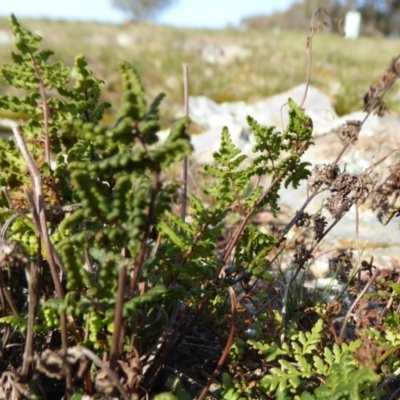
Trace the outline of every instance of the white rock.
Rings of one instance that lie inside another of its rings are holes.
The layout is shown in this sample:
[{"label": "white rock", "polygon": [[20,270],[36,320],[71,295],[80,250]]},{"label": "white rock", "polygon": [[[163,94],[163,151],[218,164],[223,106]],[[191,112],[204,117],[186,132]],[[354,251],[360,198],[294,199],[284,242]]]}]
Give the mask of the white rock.
[{"label": "white rock", "polygon": [[201,96],[197,97],[190,97],[189,102],[190,116],[192,120],[205,127],[209,127],[209,118],[214,115],[218,115],[221,111],[220,106],[212,100],[205,96]]},{"label": "white rock", "polygon": [[329,266],[329,262],[327,259],[323,260],[319,259],[316,259],[315,261],[311,263],[309,270],[315,278],[325,278],[329,275],[330,271]]},{"label": "white rock", "polygon": [[[295,88],[280,94],[271,97],[253,104],[247,104],[243,102],[235,102],[218,104],[204,96],[190,98],[190,114],[192,119],[205,127],[226,125],[233,122],[241,125],[244,129],[248,129],[247,116],[251,116],[261,124],[268,126],[276,126],[278,130],[282,130],[282,121],[285,128],[288,121],[287,110],[287,106],[283,106],[287,103],[288,98],[291,98],[299,104],[304,94],[305,85],[300,85]],[[328,96],[311,86],[310,85],[305,105],[306,111],[313,120],[315,134],[318,135],[323,127],[325,129],[323,133],[329,129],[333,129],[332,124],[337,118],[336,114]]]},{"label": "white rock", "polygon": [[219,46],[215,44],[211,44],[201,48],[200,52],[203,59],[208,63],[213,64],[228,65],[237,60],[242,60],[248,57],[251,53],[250,49],[235,45],[229,45]]},{"label": "white rock", "polygon": [[120,33],[116,36],[116,40],[115,38],[117,44],[122,47],[130,47],[140,42],[140,39],[137,37],[131,34],[124,33]]},{"label": "white rock", "polygon": [[8,46],[12,44],[14,40],[13,35],[11,35],[8,31],[2,30],[0,30],[0,46]]},{"label": "white rock", "polygon": [[[282,121],[285,128],[288,121],[288,106],[286,105],[289,97],[299,105],[302,100],[305,89],[305,83],[298,86],[285,92],[278,94],[267,99],[253,104],[253,113],[249,112],[251,116],[264,125],[275,125],[280,131],[282,128]],[[314,135],[320,134],[321,127],[337,118],[335,111],[331,103],[331,98],[312,86],[308,86],[307,97],[304,106],[306,113],[313,119]],[[264,117],[268,115],[268,120]]]}]

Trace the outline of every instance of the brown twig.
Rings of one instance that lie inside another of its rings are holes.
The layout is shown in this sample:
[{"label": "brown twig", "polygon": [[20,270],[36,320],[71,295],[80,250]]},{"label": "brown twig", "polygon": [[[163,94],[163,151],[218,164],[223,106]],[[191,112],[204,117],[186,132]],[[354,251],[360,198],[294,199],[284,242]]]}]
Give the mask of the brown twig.
[{"label": "brown twig", "polygon": [[[308,63],[306,79],[306,84],[304,94],[299,106],[302,109],[306,100],[309,86],[310,82],[312,63],[312,49],[313,39],[316,29],[314,25],[314,20],[317,15],[322,13],[327,15],[331,19],[335,20],[327,10],[327,9],[323,7],[319,7],[314,10],[311,19],[309,29],[309,34],[307,38],[307,44],[306,48],[308,59]],[[318,22],[317,29],[322,32],[324,26],[328,24],[324,21]],[[341,34],[344,32],[340,29],[342,20],[338,19],[340,20],[336,20]]]},{"label": "brown twig", "polygon": [[395,379],[399,377],[400,373],[400,368],[397,368],[395,372],[388,377],[377,387],[377,391],[379,391],[383,389],[391,382]]},{"label": "brown twig", "polygon": [[[187,207],[187,201],[188,179],[188,160],[187,156],[184,156],[183,163],[183,179],[182,198],[181,219],[185,222]],[[189,115],[189,70],[187,64],[183,62],[183,72],[184,94],[184,114],[187,118]]]},{"label": "brown twig", "polygon": [[58,297],[63,300],[64,296],[64,292],[59,279],[58,275],[52,245],[48,233],[42,189],[42,180],[39,172],[27,148],[21,133],[18,127],[13,128],[16,144],[20,151],[27,165],[32,180],[34,195],[34,203],[36,216],[38,220],[40,230],[40,234],[44,242],[46,249],[46,253],[50,268],[51,273]]},{"label": "brown twig", "polygon": [[29,367],[32,361],[33,351],[33,346],[34,324],[36,316],[37,305],[36,292],[37,272],[36,267],[31,261],[25,268],[26,277],[28,284],[28,295],[29,299],[28,310],[28,323],[27,327],[25,344],[21,374],[24,381],[28,375]]},{"label": "brown twig", "polygon": [[[185,321],[188,316],[190,309],[190,303],[188,302],[185,307],[185,309],[181,312],[180,319],[174,329],[172,329],[172,326],[169,326],[166,331],[161,338],[160,342],[149,357],[153,357],[154,361],[149,367],[144,374],[145,376],[144,387],[152,387],[157,377],[159,372],[163,365],[173,346],[179,346],[180,338],[185,334],[186,330],[190,328],[190,324],[186,327],[183,333],[178,337],[180,328]],[[194,317],[195,321],[198,317],[199,313],[198,311]]]},{"label": "brown twig", "polygon": [[230,255],[240,238],[242,233],[247,225],[249,220],[254,213],[257,208],[264,200],[267,195],[272,191],[274,187],[283,177],[286,173],[290,166],[289,163],[284,171],[276,177],[265,191],[255,206],[249,210],[249,212],[243,217],[242,222],[238,225],[228,243],[225,248],[222,256],[220,265],[215,274],[215,279],[217,279],[225,262],[228,260]]},{"label": "brown twig", "polygon": [[130,283],[130,298],[133,297],[137,287],[139,281],[139,277],[141,272],[142,266],[146,256],[147,243],[149,238],[153,215],[157,194],[159,190],[160,175],[160,171],[155,171],[154,174],[152,187],[151,192],[150,204],[149,204],[146,222],[146,226],[138,256]]},{"label": "brown twig", "polygon": [[18,309],[12,297],[10,292],[6,286],[4,281],[2,268],[0,265],[0,297],[3,309],[7,311],[7,304],[8,304],[11,310],[11,314],[16,317],[20,317],[20,314]]},{"label": "brown twig", "polygon": [[376,270],[367,283],[364,288],[360,293],[349,309],[345,316],[343,324],[340,333],[339,340],[339,344],[342,343],[343,338],[348,322],[349,319],[355,307],[372,284],[380,273],[380,271]]},{"label": "brown twig", "polygon": [[[359,268],[361,265],[361,250],[360,239],[359,228],[360,224],[359,215],[359,206],[356,201],[355,206],[356,221],[355,219],[356,232],[357,250],[358,264]],[[358,278],[358,290],[362,289],[361,288],[361,284],[360,279],[361,272],[359,269]]]},{"label": "brown twig", "polygon": [[[58,299],[64,299],[64,291],[58,276],[53,247],[49,237],[42,188],[42,180],[39,172],[28,150],[19,128],[15,127],[13,130],[16,144],[20,151],[27,165],[31,177],[34,194],[35,220],[37,218],[40,237],[42,238],[45,246],[46,256],[57,295]],[[68,348],[67,325],[67,320],[65,311],[62,311],[60,318],[60,322],[62,345],[65,350]],[[71,389],[71,379],[67,377],[67,388]]]},{"label": "brown twig", "polygon": [[119,269],[118,282],[118,289],[115,309],[114,322],[114,328],[111,345],[110,352],[110,369],[115,370],[119,355],[119,346],[121,338],[121,333],[123,321],[123,309],[125,290],[125,285],[127,270],[126,263]]},{"label": "brown twig", "polygon": [[234,338],[235,326],[235,321],[237,302],[236,295],[232,287],[230,287],[229,292],[231,304],[231,322],[230,329],[226,345],[218,363],[213,373],[205,386],[203,390],[197,400],[201,400],[205,399],[211,385],[221,370],[229,354],[229,351],[232,344]]},{"label": "brown twig", "polygon": [[120,392],[122,399],[127,400],[131,400],[121,384],[119,379],[116,373],[104,362],[96,355],[90,350],[84,347],[76,346],[68,349],[67,354],[73,356],[77,360],[81,359],[83,355],[84,356],[89,359],[93,361],[97,366],[103,369],[106,373],[110,380],[118,391]]}]

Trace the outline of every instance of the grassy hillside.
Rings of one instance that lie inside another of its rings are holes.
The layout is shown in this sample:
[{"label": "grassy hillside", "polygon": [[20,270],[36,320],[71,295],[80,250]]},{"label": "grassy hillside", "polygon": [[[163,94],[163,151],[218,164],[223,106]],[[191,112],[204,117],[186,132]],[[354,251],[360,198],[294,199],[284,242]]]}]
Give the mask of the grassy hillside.
[{"label": "grassy hillside", "polygon": [[[117,60],[126,60],[136,67],[150,96],[157,95],[161,90],[167,94],[167,100],[164,104],[165,124],[182,108],[182,62],[188,63],[190,70],[190,95],[206,95],[218,102],[241,100],[252,102],[288,89],[305,81],[307,62],[305,47],[307,33],[244,31],[229,29],[221,31],[180,29],[149,24],[133,24],[121,25],[43,20],[23,20],[24,25],[40,33],[45,39],[44,47],[50,47],[68,64],[72,65],[76,54],[83,53],[97,76],[106,82],[104,97],[112,101],[118,100],[120,83],[116,69]],[[370,83],[377,80],[389,61],[400,49],[400,39],[368,38],[351,41],[330,33],[323,33],[315,36],[311,83],[331,96],[339,114],[344,114],[361,108],[361,98]],[[218,53],[225,46],[234,46],[248,53],[246,57],[232,61],[226,65],[210,63],[204,59],[202,52]],[[394,89],[389,102],[393,112],[400,114],[400,106]],[[8,62],[10,45],[0,44],[0,55],[2,62]],[[9,32],[8,19],[0,19],[1,32]],[[0,80],[0,89],[4,92],[4,82]]]}]

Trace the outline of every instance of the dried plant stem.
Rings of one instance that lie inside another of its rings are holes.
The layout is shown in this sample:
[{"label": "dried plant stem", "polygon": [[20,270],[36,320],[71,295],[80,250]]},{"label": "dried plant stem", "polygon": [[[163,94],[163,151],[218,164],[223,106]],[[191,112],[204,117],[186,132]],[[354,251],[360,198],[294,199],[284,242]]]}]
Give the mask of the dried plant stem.
[{"label": "dried plant stem", "polygon": [[31,263],[25,267],[25,271],[26,277],[28,284],[28,294],[29,298],[28,311],[28,321],[25,344],[22,367],[21,372],[23,379],[26,379],[32,359],[33,353],[33,343],[34,327],[34,323],[36,316],[37,303],[36,296],[36,291],[37,273],[36,266],[32,263]]},{"label": "dried plant stem", "polygon": [[351,315],[355,307],[375,280],[380,273],[380,271],[376,270],[367,283],[356,299],[353,303],[350,308],[346,314],[340,333],[339,340],[339,344],[342,343],[343,338],[348,322],[349,318]]},{"label": "dried plant stem", "polygon": [[14,301],[10,292],[5,284],[3,276],[3,271],[1,267],[0,269],[0,297],[3,309],[7,311],[7,304],[9,305],[11,312],[12,315],[18,318],[20,317],[20,314],[18,309]]},{"label": "dried plant stem", "polygon": [[116,373],[104,362],[96,355],[90,350],[84,347],[76,346],[69,349],[67,353],[73,355],[76,359],[80,359],[83,356],[91,360],[99,367],[105,371],[115,387],[120,393],[122,399],[126,400],[130,400],[128,395],[122,386],[118,377]]},{"label": "dried plant stem", "polygon": [[118,282],[118,288],[114,319],[114,328],[111,345],[110,352],[110,369],[115,370],[119,355],[119,351],[121,336],[122,327],[123,321],[123,309],[125,289],[125,285],[127,270],[126,263],[119,269]]},{"label": "dried plant stem", "polygon": [[[355,209],[356,219],[355,223],[356,227],[356,234],[357,248],[358,264],[358,268],[362,267],[361,266],[361,249],[360,242],[359,227],[360,223],[359,218],[359,208],[357,202],[355,204]],[[361,271],[359,269],[358,276],[358,289],[359,291],[361,287],[360,276]]]},{"label": "dried plant stem", "polygon": [[[183,179],[182,198],[181,219],[185,222],[187,207],[187,202],[188,180],[188,160],[187,156],[184,156],[183,163]],[[187,64],[183,63],[183,72],[184,94],[184,114],[187,118],[189,115],[189,69]]]},{"label": "dried plant stem", "polygon": [[388,400],[398,400],[399,398],[400,397],[396,397],[400,394],[400,387],[398,388],[393,392]]},{"label": "dried plant stem", "polygon": [[390,382],[399,377],[400,373],[400,368],[398,368],[393,374],[388,377],[377,387],[377,391],[379,391],[385,388]]},{"label": "dried plant stem", "polygon": [[38,219],[40,234],[44,242],[51,273],[58,297],[62,299],[64,298],[64,292],[59,279],[58,276],[53,250],[48,233],[42,189],[42,182],[40,174],[27,148],[21,133],[17,126],[13,131],[16,140],[16,144],[25,160],[33,183],[34,199],[35,212]]},{"label": "dried plant stem", "polygon": [[[170,352],[173,346],[177,347],[179,344],[182,338],[188,329],[192,328],[191,323],[187,325],[183,333],[178,337],[180,329],[183,323],[186,322],[190,309],[190,303],[188,302],[185,307],[185,309],[181,312],[180,319],[176,325],[174,329],[172,329],[172,326],[167,327],[167,330],[162,337],[160,342],[152,352],[149,358],[153,357],[154,361],[146,371],[144,374],[145,376],[144,387],[152,387],[157,377],[159,372],[163,365],[165,360]],[[197,320],[199,314],[199,310],[195,315],[193,320]],[[201,308],[202,304],[198,307]],[[204,304],[204,301],[201,303]]]},{"label": "dried plant stem", "polygon": [[[308,58],[308,62],[306,78],[306,83],[304,92],[303,97],[300,103],[300,108],[303,108],[306,100],[310,83],[312,63],[312,49],[313,39],[315,32],[314,20],[317,15],[322,13],[326,14],[329,18],[333,19],[331,15],[326,8],[322,7],[317,7],[319,8],[314,9],[311,19],[309,29],[309,34],[307,38],[307,43],[306,50]],[[322,24],[319,24],[318,29],[322,31],[323,27],[327,23],[323,22]],[[337,20],[340,32],[341,34],[342,32],[340,28],[341,24],[341,20]]]},{"label": "dried plant stem", "polygon": [[314,32],[313,20],[316,14],[318,9],[317,9],[313,11],[310,27],[310,33],[308,37],[307,38],[307,44],[306,49],[308,60],[306,79],[306,82],[302,100],[300,102],[298,107],[303,108],[307,97],[309,85],[310,85],[311,72],[312,64],[312,47]]},{"label": "dried plant stem", "polygon": [[[40,236],[43,240],[46,252],[46,256],[57,295],[58,299],[64,299],[64,291],[59,278],[54,255],[54,249],[51,243],[47,228],[47,223],[42,188],[42,180],[39,172],[27,148],[18,126],[13,129],[16,144],[20,151],[27,165],[32,181],[34,196],[35,217],[38,227]],[[64,349],[68,349],[67,324],[67,320],[65,311],[63,311],[60,316],[60,322],[62,345]],[[67,389],[71,388],[70,374],[67,378]]]},{"label": "dried plant stem", "polygon": [[234,336],[235,328],[235,322],[237,302],[236,296],[234,291],[232,287],[230,287],[229,292],[231,304],[231,322],[230,329],[226,345],[218,363],[214,371],[203,390],[197,400],[201,400],[205,399],[211,385],[221,370],[228,356],[230,348],[232,344]]}]

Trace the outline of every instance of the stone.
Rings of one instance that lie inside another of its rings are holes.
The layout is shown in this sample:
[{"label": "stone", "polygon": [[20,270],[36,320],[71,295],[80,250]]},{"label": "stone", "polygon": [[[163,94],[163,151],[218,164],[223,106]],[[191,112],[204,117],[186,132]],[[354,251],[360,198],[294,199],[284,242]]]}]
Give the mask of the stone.
[{"label": "stone", "polygon": [[228,65],[235,61],[239,60],[243,60],[247,58],[251,54],[251,50],[247,48],[241,46],[233,45],[227,45],[219,46],[215,44],[208,44],[210,45],[203,46],[200,51],[202,58],[207,62],[211,64]]},{"label": "stone", "polygon": [[116,37],[115,39],[117,44],[122,47],[132,47],[139,43],[142,40],[135,35],[124,33],[119,33]]},{"label": "stone", "polygon": [[0,30],[0,46],[8,46],[12,44],[13,44],[14,40],[13,35],[9,33],[10,32],[4,30]]}]

